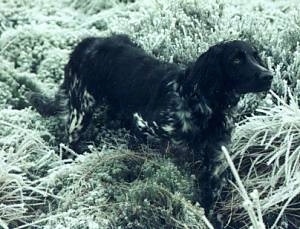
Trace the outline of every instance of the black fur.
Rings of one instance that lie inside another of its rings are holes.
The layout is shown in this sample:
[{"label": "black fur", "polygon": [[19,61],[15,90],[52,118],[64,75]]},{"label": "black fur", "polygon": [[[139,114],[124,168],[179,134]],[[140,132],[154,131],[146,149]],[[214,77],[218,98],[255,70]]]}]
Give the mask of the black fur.
[{"label": "black fur", "polygon": [[250,44],[238,40],[221,43],[211,47],[194,62],[185,68],[158,60],[148,54],[134,43],[125,35],[116,35],[106,38],[88,38],[79,43],[71,55],[65,70],[65,77],[57,97],[53,102],[47,102],[47,110],[43,109],[45,102],[39,95],[32,94],[31,101],[39,111],[45,114],[54,114],[59,109],[58,102],[65,94],[69,102],[69,122],[68,127],[69,143],[71,147],[76,147],[83,132],[89,124],[95,107],[104,102],[109,105],[111,119],[118,119],[124,127],[130,130],[141,139],[151,138],[160,140],[164,139],[178,145],[184,144],[194,151],[202,161],[198,176],[202,182],[204,194],[201,201],[204,207],[210,208],[214,192],[219,182],[219,173],[216,169],[220,161],[219,147],[230,140],[231,127],[229,122],[231,109],[236,105],[241,95],[246,93],[267,91],[271,86],[272,75],[263,65],[256,51]]}]

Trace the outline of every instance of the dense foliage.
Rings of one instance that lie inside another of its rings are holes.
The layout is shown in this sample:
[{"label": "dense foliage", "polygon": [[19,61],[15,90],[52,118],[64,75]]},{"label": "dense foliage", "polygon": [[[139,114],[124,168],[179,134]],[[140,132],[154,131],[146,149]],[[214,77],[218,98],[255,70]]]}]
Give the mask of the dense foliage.
[{"label": "dense foliage", "polygon": [[[52,96],[63,77],[63,68],[74,45],[83,38],[89,36],[106,36],[113,33],[127,33],[150,54],[164,60],[184,65],[192,61],[210,46],[220,41],[236,39],[248,40],[255,45],[274,76],[272,93],[246,96],[239,104],[232,144],[229,148],[245,188],[249,193],[257,188],[260,198],[260,206],[267,226],[271,227],[274,222],[286,222],[293,228],[300,228],[300,146],[300,111],[299,106],[300,88],[300,9],[298,1],[272,0],[235,1],[217,0],[208,1],[198,0],[141,0],[137,1],[115,0],[60,0],[56,1],[38,0],[1,0],[0,5],[0,216],[0,228],[21,228],[38,226],[50,228],[207,228],[202,208],[193,202],[195,185],[193,175],[186,173],[185,164],[178,164],[171,155],[157,154],[146,147],[141,153],[128,150],[126,142],[126,131],[111,132],[102,127],[103,112],[99,112],[94,120],[95,126],[91,134],[98,134],[90,153],[82,155],[71,163],[64,163],[60,154],[67,149],[62,143],[64,133],[58,118],[44,118],[31,108],[26,98],[26,91],[43,91]],[[219,212],[233,221],[244,221],[248,227],[252,223],[242,204],[243,200],[235,186],[229,186],[224,194]]]}]

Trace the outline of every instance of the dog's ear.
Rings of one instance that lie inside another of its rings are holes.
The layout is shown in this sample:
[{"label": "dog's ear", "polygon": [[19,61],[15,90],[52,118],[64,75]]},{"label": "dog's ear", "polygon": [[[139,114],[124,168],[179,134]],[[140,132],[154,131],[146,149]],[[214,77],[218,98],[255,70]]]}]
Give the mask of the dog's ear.
[{"label": "dog's ear", "polygon": [[195,92],[200,92],[205,95],[212,94],[219,90],[223,83],[222,64],[221,62],[222,44],[218,44],[209,48],[206,52],[201,55],[190,69],[186,76],[186,83],[192,87],[187,90]]}]

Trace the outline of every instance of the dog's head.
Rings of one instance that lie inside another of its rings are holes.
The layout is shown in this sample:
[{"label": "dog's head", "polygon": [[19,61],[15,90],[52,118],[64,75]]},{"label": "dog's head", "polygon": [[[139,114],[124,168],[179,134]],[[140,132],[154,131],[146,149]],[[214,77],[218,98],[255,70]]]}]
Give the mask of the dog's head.
[{"label": "dog's head", "polygon": [[235,40],[235,41],[224,42],[211,47],[197,59],[194,65],[190,70],[187,82],[195,87],[195,93],[199,92],[202,94],[208,94],[212,95],[221,91],[228,93],[232,93],[243,94],[253,92],[260,92],[269,90],[271,85],[272,79],[273,78],[271,72],[266,68],[258,54],[257,50],[248,43],[244,41]]},{"label": "dog's head", "polygon": [[257,50],[248,43],[243,41],[233,41],[225,43],[222,50],[220,50],[221,58],[221,68],[226,78],[224,82],[230,88],[241,94],[252,92],[260,92],[269,90],[272,82],[273,77],[271,73],[266,67],[260,57]]}]

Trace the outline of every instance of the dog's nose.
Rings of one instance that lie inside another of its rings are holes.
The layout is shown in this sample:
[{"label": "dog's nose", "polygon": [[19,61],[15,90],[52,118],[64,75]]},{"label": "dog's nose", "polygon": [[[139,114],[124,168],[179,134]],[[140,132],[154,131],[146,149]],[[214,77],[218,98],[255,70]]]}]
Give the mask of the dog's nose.
[{"label": "dog's nose", "polygon": [[261,80],[270,81],[273,79],[273,75],[269,72],[264,72],[260,74],[259,77]]}]

